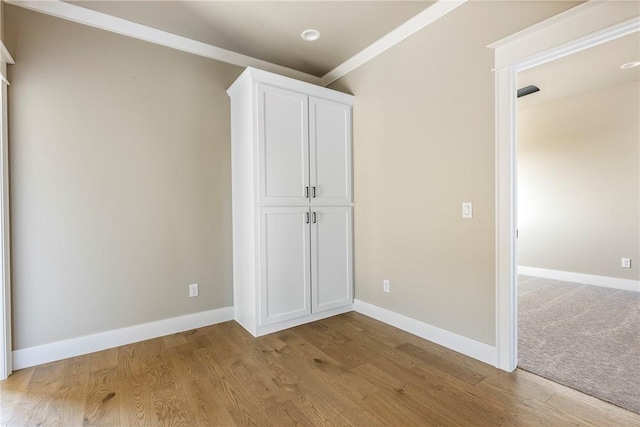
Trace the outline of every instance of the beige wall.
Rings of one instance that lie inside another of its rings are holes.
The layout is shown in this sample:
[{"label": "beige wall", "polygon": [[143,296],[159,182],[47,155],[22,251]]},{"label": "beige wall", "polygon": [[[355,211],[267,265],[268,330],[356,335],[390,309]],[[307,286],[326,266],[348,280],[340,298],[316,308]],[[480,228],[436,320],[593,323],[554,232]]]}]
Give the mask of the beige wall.
[{"label": "beige wall", "polygon": [[[242,70],[236,67],[7,5],[5,9],[6,37],[16,64],[10,67],[10,135],[14,350],[113,329],[232,305],[229,102],[225,91]],[[188,299],[188,283],[200,284],[200,297]]]},{"label": "beige wall", "polygon": [[0,1],[0,40],[4,41],[4,1]]},{"label": "beige wall", "polygon": [[5,22],[4,24],[5,18],[5,3],[4,1],[0,1],[0,37],[4,42],[5,38]]},{"label": "beige wall", "polygon": [[[640,260],[640,100],[640,84],[633,83],[591,93],[585,95],[521,110],[518,117],[519,219],[518,263],[525,266],[636,280],[640,279],[638,264]],[[621,257],[632,258],[632,269],[621,268]]]},{"label": "beige wall", "polygon": [[[241,69],[20,9],[6,6],[8,47],[18,63],[11,70],[11,187],[12,191],[15,349],[232,304],[230,219],[229,112],[225,90]],[[471,2],[346,76],[333,86],[356,94],[354,116],[356,298],[490,344],[494,344],[494,117],[493,54],[485,45],[569,8],[576,3],[552,2]],[[474,220],[460,219],[462,201],[474,201]],[[187,299],[187,283],[200,282],[201,297]],[[382,279],[391,279],[391,294],[382,293]]]},{"label": "beige wall", "polygon": [[[486,45],[567,9],[577,3],[551,2],[470,2],[335,83],[332,87],[355,93],[354,117],[355,275],[357,298],[462,335],[493,345],[495,341],[495,320],[494,98],[493,53]],[[474,219],[461,219],[461,202],[473,201]],[[382,289],[383,278],[391,280],[391,293],[385,294]]]}]

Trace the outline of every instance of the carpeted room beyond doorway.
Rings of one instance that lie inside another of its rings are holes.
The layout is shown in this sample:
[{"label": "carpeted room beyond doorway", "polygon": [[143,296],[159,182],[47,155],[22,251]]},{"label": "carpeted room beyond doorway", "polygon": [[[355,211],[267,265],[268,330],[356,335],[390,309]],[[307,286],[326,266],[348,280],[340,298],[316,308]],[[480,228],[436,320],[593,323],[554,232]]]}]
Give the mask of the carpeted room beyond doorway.
[{"label": "carpeted room beyond doorway", "polygon": [[523,369],[628,409],[640,414],[640,293],[527,276],[519,276],[518,288],[518,366]]}]

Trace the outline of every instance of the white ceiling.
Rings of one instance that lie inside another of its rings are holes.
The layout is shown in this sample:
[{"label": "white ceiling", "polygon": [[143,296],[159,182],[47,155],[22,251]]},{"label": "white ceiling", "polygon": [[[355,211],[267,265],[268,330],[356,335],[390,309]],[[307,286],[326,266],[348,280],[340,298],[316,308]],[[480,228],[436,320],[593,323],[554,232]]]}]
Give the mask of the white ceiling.
[{"label": "white ceiling", "polygon": [[569,98],[612,87],[640,81],[640,67],[624,70],[619,69],[622,64],[634,61],[640,61],[640,33],[637,32],[582,51],[522,72],[518,76],[518,87],[534,85],[540,88],[540,92],[535,93],[518,99],[518,108],[522,109],[555,101],[562,99]]},{"label": "white ceiling", "polygon": [[[152,1],[68,1],[72,4],[185,37],[320,77],[336,67],[434,3],[430,1]],[[303,41],[300,36],[301,31],[312,27],[322,33],[321,39],[312,43]]]}]

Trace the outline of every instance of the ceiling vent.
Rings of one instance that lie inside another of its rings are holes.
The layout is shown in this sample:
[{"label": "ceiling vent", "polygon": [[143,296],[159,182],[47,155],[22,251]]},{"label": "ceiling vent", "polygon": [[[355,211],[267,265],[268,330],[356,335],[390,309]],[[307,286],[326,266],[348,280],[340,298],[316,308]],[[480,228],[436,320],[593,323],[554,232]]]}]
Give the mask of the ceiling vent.
[{"label": "ceiling vent", "polygon": [[536,92],[541,91],[538,87],[533,85],[529,85],[529,86],[524,87],[517,90],[517,96],[518,98],[529,95]]}]

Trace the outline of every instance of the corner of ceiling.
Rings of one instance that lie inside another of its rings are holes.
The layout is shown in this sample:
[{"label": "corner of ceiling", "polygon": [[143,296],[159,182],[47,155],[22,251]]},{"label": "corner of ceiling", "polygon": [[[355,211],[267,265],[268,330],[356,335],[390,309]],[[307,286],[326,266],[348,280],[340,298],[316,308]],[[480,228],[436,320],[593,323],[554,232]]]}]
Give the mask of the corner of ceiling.
[{"label": "corner of ceiling", "polygon": [[243,67],[253,67],[280,74],[318,85],[327,86],[347,74],[439,19],[461,6],[470,0],[438,0],[421,12],[321,77],[311,75],[307,73],[231,51],[171,33],[146,26],[59,0],[40,1],[24,0],[4,0],[9,4],[112,32],[212,59]]}]

